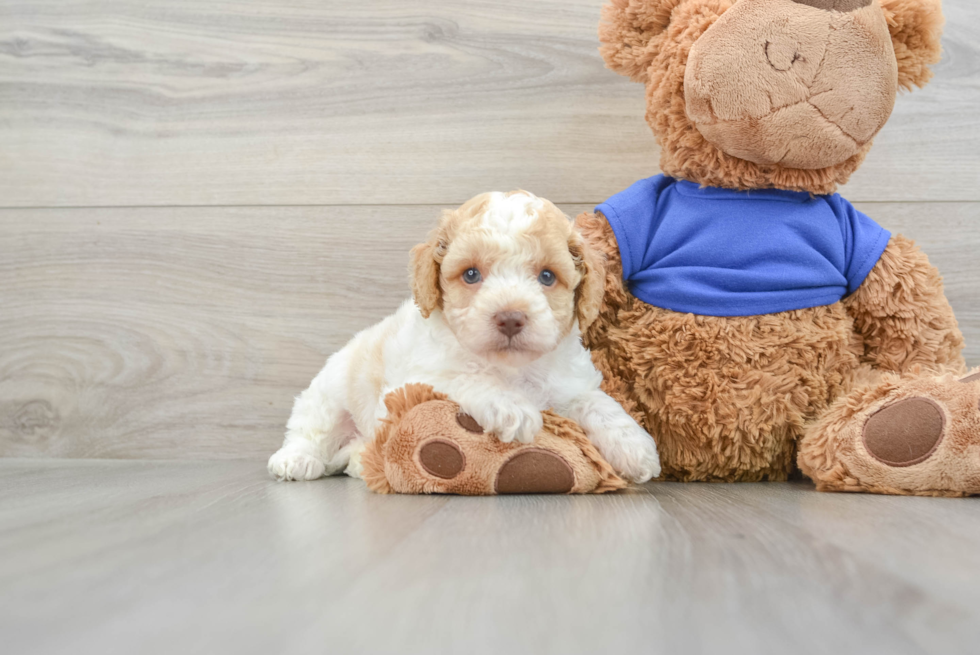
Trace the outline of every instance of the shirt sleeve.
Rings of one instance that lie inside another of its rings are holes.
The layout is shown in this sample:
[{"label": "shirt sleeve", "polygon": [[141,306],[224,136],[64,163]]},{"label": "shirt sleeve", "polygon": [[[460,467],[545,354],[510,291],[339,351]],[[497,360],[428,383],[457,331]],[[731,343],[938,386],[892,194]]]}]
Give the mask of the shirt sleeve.
[{"label": "shirt sleeve", "polygon": [[658,175],[638,182],[596,207],[596,212],[601,212],[606,218],[616,237],[622,263],[624,280],[629,281],[635,273],[642,269],[648,245],[651,241],[657,225],[657,202],[661,193],[673,180],[662,175]]},{"label": "shirt sleeve", "polygon": [[859,288],[879,260],[891,237],[891,233],[879,225],[866,215],[856,209],[845,199],[836,194],[828,198],[832,208],[840,221],[845,243],[845,260],[843,274],[847,281],[847,295],[852,294]]}]

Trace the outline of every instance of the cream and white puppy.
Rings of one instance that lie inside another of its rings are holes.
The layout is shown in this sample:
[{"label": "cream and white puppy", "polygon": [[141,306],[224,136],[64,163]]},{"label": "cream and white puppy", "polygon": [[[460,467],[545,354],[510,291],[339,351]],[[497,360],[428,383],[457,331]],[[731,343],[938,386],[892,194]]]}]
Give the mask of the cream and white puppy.
[{"label": "cream and white puppy", "polygon": [[601,377],[582,344],[580,331],[597,317],[603,294],[602,266],[564,214],[551,203],[525,192],[481,194],[454,211],[446,211],[427,242],[412,249],[411,275],[414,301],[406,301],[395,314],[356,335],[348,345],[335,354],[295,402],[283,445],[268,461],[269,474],[280,480],[309,480],[344,471],[349,461],[373,435],[386,412],[384,398],[388,392],[410,382],[426,383],[446,394],[502,441],[530,442],[542,426],[541,410],[550,409],[577,422],[620,475],[640,483],[660,475],[660,464],[655,442],[618,403],[600,389]]}]

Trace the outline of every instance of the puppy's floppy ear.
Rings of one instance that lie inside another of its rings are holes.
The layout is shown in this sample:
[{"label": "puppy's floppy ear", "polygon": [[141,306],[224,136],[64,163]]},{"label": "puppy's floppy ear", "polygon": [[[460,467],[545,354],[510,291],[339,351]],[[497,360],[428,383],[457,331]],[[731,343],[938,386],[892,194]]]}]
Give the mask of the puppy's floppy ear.
[{"label": "puppy's floppy ear", "polygon": [[441,264],[448,248],[447,234],[444,228],[445,216],[439,227],[431,232],[427,241],[416,246],[411,250],[410,274],[413,297],[423,317],[428,318],[434,310],[442,308],[442,292],[440,284]]},{"label": "puppy's floppy ear", "polygon": [[923,87],[931,78],[933,74],[929,67],[941,59],[941,37],[944,20],[940,0],[880,0],[889,29],[898,64],[898,81],[900,86],[909,91],[914,86]]},{"label": "puppy's floppy ear", "polygon": [[579,324],[580,329],[584,332],[586,328],[594,322],[599,314],[604,294],[605,272],[600,255],[588,245],[578,232],[573,231],[570,237],[568,246],[578,271],[581,276],[581,280],[575,290],[575,311]]},{"label": "puppy's floppy ear", "polygon": [[684,0],[610,0],[602,9],[599,31],[600,53],[608,68],[637,82],[647,83],[647,71],[655,56],[660,34],[664,32],[669,24],[672,10]]}]

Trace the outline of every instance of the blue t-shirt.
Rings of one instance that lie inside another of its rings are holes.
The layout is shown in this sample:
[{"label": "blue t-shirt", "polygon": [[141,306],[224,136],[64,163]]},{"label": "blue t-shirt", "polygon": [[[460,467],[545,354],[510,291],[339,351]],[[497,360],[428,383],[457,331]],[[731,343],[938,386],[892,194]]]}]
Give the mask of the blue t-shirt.
[{"label": "blue t-shirt", "polygon": [[708,187],[659,175],[638,182],[595,208],[604,214],[617,238],[623,266],[623,276],[631,293],[648,304],[678,312],[717,316],[742,316],[766,314],[833,304],[857,289],[877,262],[891,237],[889,233],[838,195],[823,196],[773,189],[742,191]]}]

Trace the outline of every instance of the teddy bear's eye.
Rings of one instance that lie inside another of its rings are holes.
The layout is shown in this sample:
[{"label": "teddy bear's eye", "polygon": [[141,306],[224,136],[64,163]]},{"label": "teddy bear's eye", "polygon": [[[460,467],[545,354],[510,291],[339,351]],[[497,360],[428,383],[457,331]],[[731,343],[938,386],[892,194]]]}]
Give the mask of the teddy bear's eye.
[{"label": "teddy bear's eye", "polygon": [[545,286],[552,286],[556,281],[556,275],[551,271],[547,269],[542,270],[538,277],[538,282]]},{"label": "teddy bear's eye", "polygon": [[482,276],[480,272],[477,268],[468,268],[463,274],[463,280],[468,284],[475,284],[482,281]]}]

